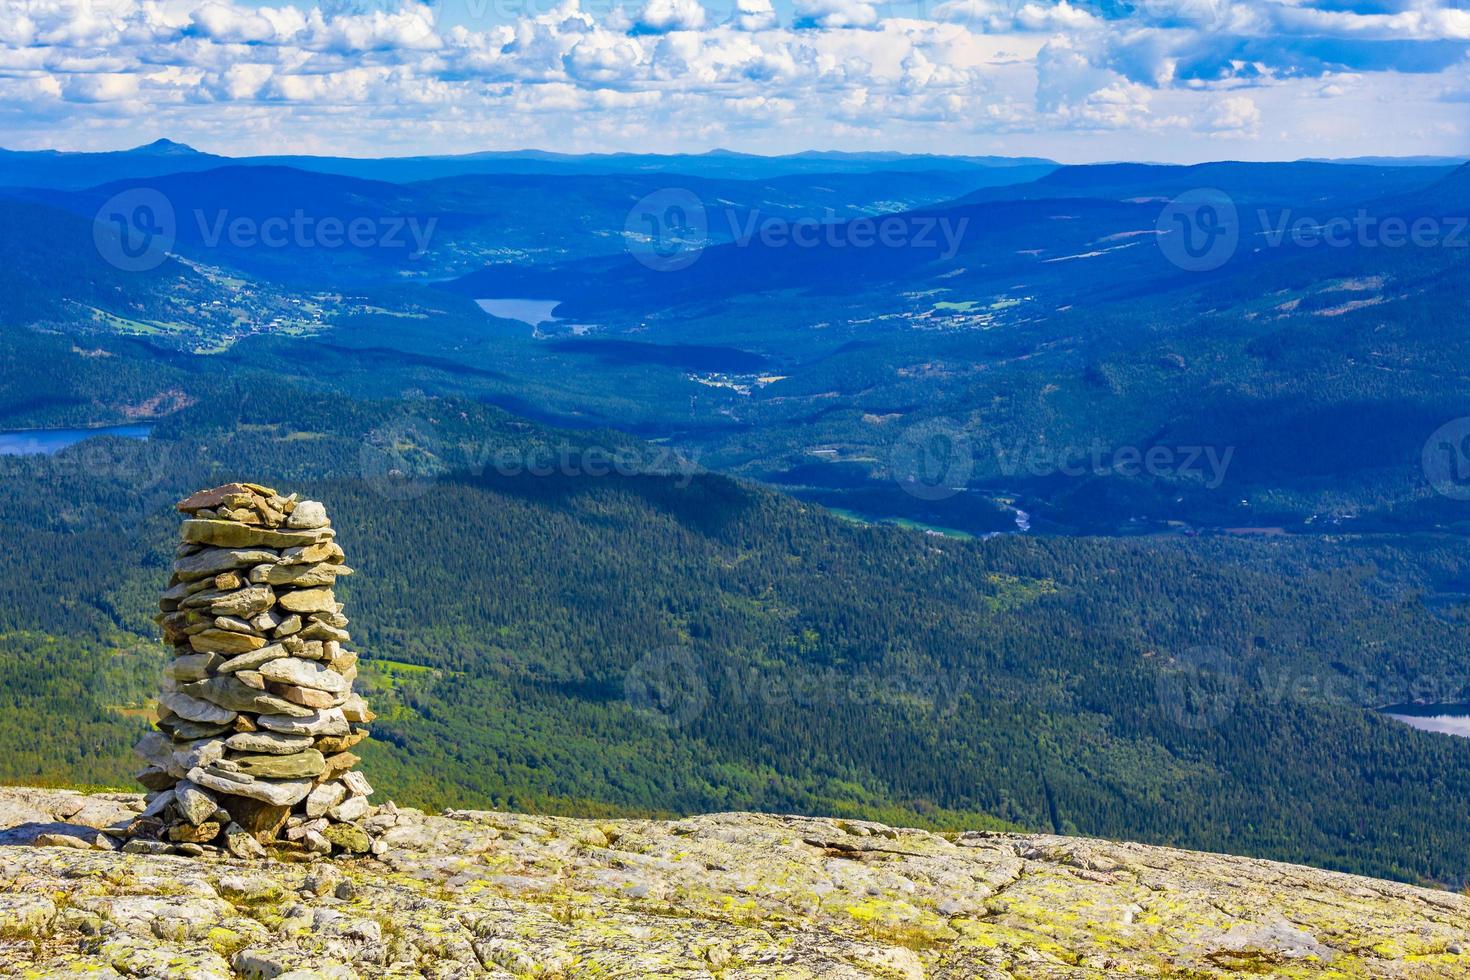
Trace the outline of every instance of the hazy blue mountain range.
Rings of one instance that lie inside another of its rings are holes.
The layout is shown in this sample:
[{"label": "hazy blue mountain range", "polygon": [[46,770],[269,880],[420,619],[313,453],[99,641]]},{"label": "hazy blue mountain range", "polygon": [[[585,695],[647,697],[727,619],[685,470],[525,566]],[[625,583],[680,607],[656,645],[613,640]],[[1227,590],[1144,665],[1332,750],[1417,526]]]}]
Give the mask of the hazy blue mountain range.
[{"label": "hazy blue mountain range", "polygon": [[[210,264],[230,265],[273,279],[309,281],[317,285],[380,284],[398,277],[445,280],[488,265],[544,264],[596,255],[626,255],[625,228],[631,208],[650,195],[691,194],[711,203],[710,238],[728,242],[752,221],[834,221],[931,205],[963,195],[979,183],[970,169],[787,175],[745,180],[680,175],[672,185],[667,175],[634,173],[611,175],[482,174],[403,183],[363,179],[275,165],[234,166],[121,180],[82,190],[14,189],[8,193],[90,218],[111,198],[142,190],[164,194],[173,207],[179,251]],[[370,221],[373,231],[364,244],[321,249],[312,228],[327,219]],[[244,219],[255,229],[270,218],[306,219],[306,238],[286,230],[278,247],[231,234],[233,224]]]},{"label": "hazy blue mountain range", "polygon": [[887,153],[810,152],[783,156],[762,156],[724,151],[674,155],[610,154],[571,155],[533,150],[381,159],[284,155],[233,158],[198,151],[183,144],[164,139],[128,150],[90,153],[0,150],[0,186],[39,187],[74,190],[114,181],[236,166],[283,166],[362,179],[402,183],[449,177],[489,174],[552,174],[556,175],[673,174],[735,180],[756,180],[795,174],[871,173],[885,171],[946,171],[969,173],[975,186],[1031,179],[1056,168],[1057,163],[1037,157],[965,157]]},{"label": "hazy blue mountain range", "polygon": [[[670,190],[662,175],[475,175],[399,184],[280,167],[230,166],[74,191],[22,190],[3,244],[18,256],[0,272],[16,302],[7,316],[75,331],[132,333],[163,349],[249,352],[287,372],[303,350],[348,390],[378,386],[461,394],[569,426],[615,426],[699,448],[709,462],[875,518],[903,517],[976,532],[1011,528],[1019,507],[1037,528],[1058,531],[1278,525],[1297,529],[1334,514],[1364,526],[1441,524],[1449,502],[1427,491],[1418,460],[1424,441],[1465,394],[1462,375],[1444,368],[1464,346],[1453,319],[1467,268],[1465,247],[1387,247],[1355,239],[1333,247],[1283,231],[1338,221],[1435,218],[1447,238],[1470,198],[1470,168],[1218,163],[1191,167],[1122,164],[1061,168],[1005,188],[977,188],[972,171],[960,169],[779,176],[750,181],[679,176],[678,185],[706,211],[706,246],[673,271],[630,249],[629,210]],[[109,196],[143,186],[164,192],[180,217],[175,261],[145,275],[121,275],[98,260],[87,219]],[[310,216],[434,222],[426,254],[413,256],[409,234],[392,247],[321,249],[309,240],[275,248],[208,238],[224,218],[259,222],[298,211]],[[1070,479],[1016,464],[1019,452],[1069,453],[1097,443],[1112,448],[1193,445],[1235,452],[1219,479],[1101,472]],[[891,455],[930,422],[962,427],[976,441],[963,492],[919,500],[894,482]],[[1234,245],[1215,268],[1182,267],[1167,245],[1166,201],[1194,190],[1227,193],[1240,223]],[[879,217],[896,224],[898,240],[852,244]],[[536,299],[538,326],[516,321],[518,307],[476,300]],[[158,147],[139,156],[194,159],[187,151]],[[794,245],[796,227],[815,235]]]},{"label": "hazy blue mountain range", "polygon": [[1344,158],[1306,158],[1304,162],[1321,162],[1347,164],[1405,166],[1425,166],[1458,165],[1467,162],[1470,158],[1462,156],[1405,156],[1401,157],[1387,156],[1360,156]]}]

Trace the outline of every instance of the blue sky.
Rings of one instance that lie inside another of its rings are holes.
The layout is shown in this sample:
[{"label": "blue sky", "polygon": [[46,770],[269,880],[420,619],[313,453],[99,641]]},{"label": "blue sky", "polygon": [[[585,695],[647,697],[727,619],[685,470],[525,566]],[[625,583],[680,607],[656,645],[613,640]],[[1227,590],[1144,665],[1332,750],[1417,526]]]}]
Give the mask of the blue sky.
[{"label": "blue sky", "polygon": [[1135,159],[1180,161],[1470,152],[1470,0],[1110,0],[1094,4],[1029,0],[445,0],[435,5],[386,0],[292,4],[246,0],[0,0],[0,145],[16,148],[112,149],[165,136],[223,153],[309,152],[375,155],[537,147],[569,151],[701,151],[718,145],[760,153],[822,148],[1045,155],[1068,161]]}]

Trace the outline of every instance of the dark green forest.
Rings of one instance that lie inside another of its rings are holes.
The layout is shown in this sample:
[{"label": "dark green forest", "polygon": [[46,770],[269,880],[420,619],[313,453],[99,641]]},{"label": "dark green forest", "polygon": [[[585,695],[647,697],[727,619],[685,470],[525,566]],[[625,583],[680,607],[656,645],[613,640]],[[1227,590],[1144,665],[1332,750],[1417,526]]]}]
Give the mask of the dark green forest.
[{"label": "dark green forest", "polygon": [[0,738],[0,776],[10,781],[126,785],[162,653],[148,620],[177,532],[171,503],[190,489],[240,478],[271,482],[327,501],[356,574],[343,588],[379,721],[366,757],[380,791],[403,802],[581,813],[663,813],[747,809],[855,815],[948,828],[1018,826],[1246,853],[1411,880],[1457,881],[1470,847],[1470,742],[1415,732],[1366,708],[1419,695],[1448,701],[1466,696],[1463,592],[1470,576],[1463,538],[1447,535],[1354,536],[957,539],[851,522],[769,490],[693,469],[664,449],[609,432],[558,432],[470,402],[436,399],[372,402],[309,395],[266,374],[221,383],[212,396],[158,424],[151,440],[93,439],[51,456],[0,457],[0,511],[8,549],[0,570],[0,688],[7,702]]},{"label": "dark green forest", "polygon": [[[1093,248],[1151,228],[1186,168],[1124,172],[1103,168],[965,197],[942,213],[972,220],[955,256],[714,246],[684,276],[652,271],[613,247],[635,179],[504,195],[502,181],[456,180],[377,193],[438,201],[424,213],[481,215],[447,234],[442,269],[458,268],[485,247],[517,258],[454,282],[399,279],[316,252],[226,254],[182,240],[178,260],[130,277],[103,263],[92,240],[90,192],[8,201],[0,242],[0,425],[7,429],[149,421],[149,441],[91,438],[51,456],[0,456],[0,778],[22,783],[128,786],[163,656],[149,615],[167,578],[180,496],[233,480],[262,481],[324,500],[357,574],[342,586],[379,722],[365,753],[375,786],[404,803],[637,815],[744,809],[850,815],[941,828],[1024,827],[1252,854],[1414,881],[1463,883],[1470,858],[1470,741],[1417,732],[1373,710],[1406,701],[1470,702],[1470,509],[1429,475],[1432,434],[1465,415],[1464,249],[1241,249],[1215,272],[1183,272],[1155,248]],[[1324,210],[1436,216],[1464,206],[1470,171],[1410,173],[1224,164],[1213,168],[1244,212],[1315,200]],[[784,214],[806,213],[836,193],[926,201],[950,183],[873,175],[845,183],[816,178],[754,193]],[[969,469],[932,500],[903,483],[898,452],[921,444],[929,424],[963,433]],[[1231,458],[1217,473],[1056,469],[1095,444],[1105,451],[1208,449]],[[269,212],[270,181],[182,180],[200,200]],[[476,305],[477,296],[559,298],[551,325],[505,320]],[[367,208],[353,187],[301,176],[292,194]],[[546,223],[548,200],[580,200],[558,246]]]}]

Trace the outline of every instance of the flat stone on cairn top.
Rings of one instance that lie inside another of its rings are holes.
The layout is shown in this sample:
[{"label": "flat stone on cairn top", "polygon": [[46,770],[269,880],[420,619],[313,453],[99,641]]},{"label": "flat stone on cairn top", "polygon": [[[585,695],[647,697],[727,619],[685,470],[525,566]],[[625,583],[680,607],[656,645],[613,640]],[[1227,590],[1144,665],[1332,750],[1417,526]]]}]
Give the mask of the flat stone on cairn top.
[{"label": "flat stone on cairn top", "polygon": [[164,672],[157,725],[134,749],[148,765],[136,778],[150,791],[147,808],[129,829],[138,849],[169,847],[187,855],[226,852],[241,858],[274,855],[304,860],[371,849],[372,839],[354,824],[372,812],[370,783],[354,768],[361,759],[350,750],[368,736],[373,714],[353,690],[358,656],[348,649],[347,620],[332,588],[337,579],[351,574],[323,504],[252,483],[234,483],[194,493],[176,506],[185,516],[177,556],[157,621],[175,656]]}]

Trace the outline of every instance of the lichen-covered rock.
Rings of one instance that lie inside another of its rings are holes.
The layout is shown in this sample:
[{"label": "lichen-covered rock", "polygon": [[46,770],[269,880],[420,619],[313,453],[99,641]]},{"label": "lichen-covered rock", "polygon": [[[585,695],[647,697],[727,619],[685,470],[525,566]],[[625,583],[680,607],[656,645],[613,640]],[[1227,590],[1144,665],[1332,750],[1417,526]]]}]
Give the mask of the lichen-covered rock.
[{"label": "lichen-covered rock", "polygon": [[326,827],[320,834],[333,845],[349,853],[356,854],[367,854],[373,842],[363,830],[349,823],[338,823]]},{"label": "lichen-covered rock", "polygon": [[[0,976],[436,978],[593,977],[746,980],[1112,980],[1130,977],[1231,980],[1247,977],[1459,980],[1470,975],[1470,897],[1270,862],[1139,845],[1035,835],[937,834],[861,822],[721,813],[670,822],[583,820],[463,810],[436,817],[384,804],[360,821],[380,855],[308,865],[207,853],[200,858],[34,847],[0,848]],[[78,809],[79,794],[0,788],[0,816],[46,823]],[[141,799],[119,801],[136,813]]]}]

